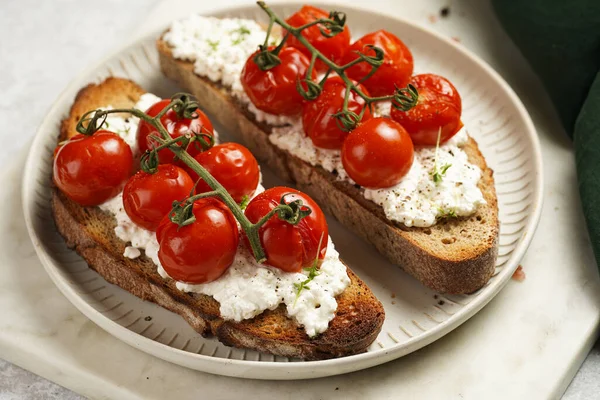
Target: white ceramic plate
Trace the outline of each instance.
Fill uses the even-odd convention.
[[[145,352],[186,367],[217,374],[258,379],[304,379],[345,373],[384,363],[412,352],[442,337],[472,316],[491,300],[510,279],[531,240],[541,212],[542,192],[542,165],[539,143],[532,123],[523,105],[508,85],[488,65],[455,43],[424,28],[390,16],[339,6],[347,14],[350,28],[356,37],[377,29],[388,29],[406,42],[414,54],[416,72],[434,72],[446,76],[456,85],[463,98],[463,120],[495,173],[501,225],[499,257],[494,275],[485,287],[470,295],[454,296],[440,295],[428,289],[384,259],[370,247],[331,219],[330,230],[339,252],[353,270],[369,285],[385,306],[386,318],[381,334],[366,353],[334,360],[306,362],[227,347],[215,340],[202,338],[178,316],[151,303],[145,302],[106,282],[86,265],[76,253],[68,249],[55,229],[49,206],[51,159],[61,120],[66,114],[78,90],[89,82],[98,82],[112,75],[133,79],[150,92],[169,97],[178,89],[163,78],[159,69],[154,41],[165,28],[158,29],[154,35],[127,45],[75,79],[58,99],[41,125],[31,148],[24,175],[23,200],[27,226],[37,252],[48,273],[62,292],[81,312],[116,337]],[[229,10],[215,15],[262,19],[264,14],[256,7],[249,6]],[[276,13],[288,15],[300,7],[301,3],[273,6]],[[280,183],[265,170],[265,187]],[[220,132],[225,140],[236,140],[231,132]]]

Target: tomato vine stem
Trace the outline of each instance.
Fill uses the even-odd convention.
[[[260,46],[260,50],[254,59],[258,67],[265,71],[279,65],[280,61],[275,51],[270,51],[266,45],[272,32],[273,23],[281,26],[287,33],[275,50],[280,49],[290,35],[294,36],[300,43],[306,47],[311,54],[311,61],[306,77],[302,80],[308,85],[309,91],[304,90],[298,81],[297,88],[300,94],[307,100],[313,100],[320,94],[326,79],[321,79],[319,83],[313,82],[311,76],[314,65],[317,59],[327,66],[326,78],[333,71],[345,82],[347,94],[341,111],[335,115],[340,123],[340,128],[348,131],[354,129],[364,114],[364,109],[376,102],[387,101],[392,101],[392,105],[399,110],[407,111],[416,105],[418,98],[418,91],[411,83],[405,88],[396,88],[393,94],[387,96],[371,97],[364,93],[346,74],[347,69],[361,62],[365,62],[372,66],[371,71],[363,78],[361,82],[372,76],[383,63],[384,59],[384,51],[378,47],[370,45],[366,46],[375,52],[374,57],[358,52],[358,58],[344,65],[339,65],[328,58],[311,44],[302,34],[303,30],[318,25],[322,35],[332,37],[343,31],[346,18],[344,13],[335,11],[330,12],[329,18],[321,18],[298,27],[293,27],[271,10],[264,1],[257,1],[257,5],[269,16],[269,24],[264,46]],[[349,110],[347,98],[351,89],[366,102],[361,113],[357,114]],[[318,86],[318,93],[315,97],[317,89],[313,86]]]
[[[78,123],[76,128],[79,133],[91,135],[102,128],[102,124],[109,114],[120,113],[128,113],[151,125],[156,129],[160,136],[153,136],[159,145],[142,156],[142,168],[149,173],[155,172],[158,165],[158,157],[157,152],[162,149],[167,148],[174,153],[176,157],[190,167],[213,191],[190,196],[182,202],[176,202],[170,214],[171,220],[181,226],[187,225],[195,220],[192,212],[193,202],[206,197],[219,197],[231,211],[243,230],[247,237],[253,254],[257,262],[262,263],[266,260],[266,255],[260,241],[259,230],[270,218],[276,215],[281,219],[291,224],[297,224],[301,219],[310,214],[310,209],[303,208],[300,200],[294,201],[288,204],[283,201],[256,223],[252,223],[245,215],[242,209],[224,187],[195,159],[187,152],[186,147],[179,145],[194,139],[184,136],[173,139],[159,119],[170,109],[180,107],[186,118],[199,118],[189,112],[191,108],[190,103],[197,109],[197,103],[191,101],[191,96],[186,94],[176,94],[169,105],[153,118],[142,111],[134,108],[124,108],[105,110],[92,110],[84,114]],[[182,214],[175,218],[171,215],[178,213]]]

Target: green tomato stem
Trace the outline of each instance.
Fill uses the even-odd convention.
[[[272,24],[276,23],[292,35],[310,51],[313,60],[316,58],[320,60],[329,68],[329,72],[334,71],[344,81],[349,88],[355,92],[369,104],[376,101],[385,101],[394,99],[394,95],[382,96],[373,98],[367,95],[355,85],[345,72],[346,69],[360,62],[365,61],[360,58],[341,66],[332,61],[325,56],[318,50],[301,34],[302,30],[326,21],[332,21],[327,19],[320,19],[299,27],[293,27],[287,23],[273,12],[263,1],[257,1],[258,6],[266,12],[270,20],[269,28],[267,31],[267,37],[265,41],[266,43],[271,32]],[[345,102],[342,112],[348,113],[347,102]],[[310,80],[310,75],[307,75],[306,79]],[[320,84],[324,83],[323,79]]]
[[[113,109],[109,110],[98,110],[90,123],[96,123],[94,119],[101,118],[105,115],[115,113],[129,113],[155,127],[161,135],[163,139],[159,141],[160,145],[169,148],[176,156],[196,173],[203,180],[213,189],[211,195],[220,198],[229,208],[247,236],[254,256],[258,263],[263,263],[266,259],[266,255],[261,245],[258,230],[261,224],[252,224],[244,214],[242,210],[223,186],[201,165],[184,149],[174,143],[167,145],[173,140],[168,132],[164,127],[157,116],[153,118],[141,111],[136,109]]]

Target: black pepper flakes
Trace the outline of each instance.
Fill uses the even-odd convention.
[[[440,11],[440,16],[443,18],[445,18],[449,16],[450,12],[450,7],[446,6],[447,7],[443,7]]]

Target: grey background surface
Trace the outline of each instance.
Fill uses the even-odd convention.
[[[0,84],[3,94],[0,98],[0,140],[0,160],[8,159],[26,145],[54,100],[70,80],[90,64],[97,60],[123,41],[128,39],[137,26],[159,0],[105,0],[101,2],[86,0],[25,1],[3,0],[0,5]],[[0,359],[0,400],[15,399],[79,399],[81,396]],[[563,400],[600,398],[600,342],[598,342],[564,395]]]

